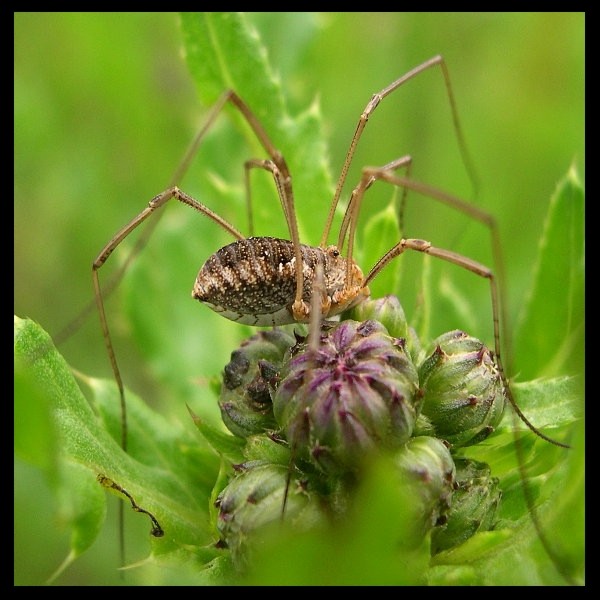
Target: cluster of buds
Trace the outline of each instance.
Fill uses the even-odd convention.
[[[219,404],[225,426],[236,436],[245,438],[245,462],[234,466],[234,475],[217,497],[219,544],[230,549],[234,564],[243,569],[253,546],[270,524],[279,523],[285,506],[284,518],[306,527],[350,504],[353,485],[359,482],[366,459],[378,453],[387,453],[414,495],[422,517],[417,524],[423,535],[432,530],[432,554],[454,547],[479,531],[492,528],[501,494],[486,465],[453,459],[452,450],[481,441],[497,426],[504,410],[504,386],[492,355],[480,341],[460,331],[445,333],[423,351],[417,336],[407,323],[402,308],[394,296],[365,301],[336,324],[323,325],[318,341],[280,330],[264,331],[251,337],[232,353],[231,362],[225,367]],[[284,448],[285,460],[280,453],[252,455],[255,447]]]
[[[342,473],[356,469],[364,457],[376,449],[392,449],[402,447],[412,435],[419,408],[417,372],[405,349],[405,340],[391,337],[383,325],[375,320],[359,321],[347,320],[321,335],[317,349],[304,348],[284,364],[279,385],[274,393],[273,404],[275,418],[292,447],[296,449],[299,455],[312,461],[326,473]]]

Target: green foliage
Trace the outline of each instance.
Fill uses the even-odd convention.
[[[17,407],[23,408],[28,398],[27,387],[43,391],[45,405],[29,407],[28,413],[15,421],[16,447],[25,456],[41,446],[55,448],[50,455],[52,459],[46,467],[60,502],[59,508],[64,522],[71,530],[71,553],[61,569],[90,547],[97,536],[106,514],[104,493],[96,480],[98,475],[105,475],[127,490],[134,498],[137,504],[154,515],[168,535],[153,540],[152,555],[158,562],[198,560],[199,549],[210,541],[208,526],[208,501],[217,474],[218,464],[213,453],[203,446],[201,439],[152,411],[133,394],[128,394],[128,454],[120,448],[120,414],[118,397],[114,382],[85,378],[83,382],[92,391],[92,405],[88,404],[65,361],[54,348],[47,334],[31,321],[15,319],[15,361],[19,378],[27,386]],[[36,420],[50,412],[50,440],[32,441],[29,437],[29,413]]]
[[[571,372],[583,363],[584,319],[584,207],[583,190],[576,170],[573,166],[564,178],[559,182],[551,200],[543,234],[540,240],[540,250],[530,294],[524,306],[515,336],[514,358],[520,366],[520,378],[527,379],[543,376],[552,376],[562,372]],[[561,302],[547,302],[547,298],[559,298]]]
[[[19,464],[33,465],[42,478],[21,467],[16,473],[16,529],[27,532],[51,570],[23,569],[24,553],[16,532],[15,584],[44,583],[57,568],[56,581],[115,583],[95,561],[81,580],[66,579],[94,548],[114,557],[110,572],[118,565],[116,532],[100,533],[114,517],[96,477],[100,472],[117,482],[158,519],[168,536],[148,541],[149,521],[125,506],[127,526],[134,531],[127,543],[140,563],[126,575],[130,583],[212,584],[232,582],[231,563],[214,545],[218,534],[210,529],[212,503],[226,478],[228,461],[239,460],[240,448],[219,426],[217,401],[209,386],[248,329],[225,321],[184,300],[200,262],[228,240],[213,224],[172,207],[123,284],[124,306],[112,300],[109,311],[127,384],[142,389],[143,403],[128,389],[130,454],[119,449],[119,402],[113,381],[74,375],[43,332],[28,320],[15,326],[15,453]],[[411,509],[410,498],[387,483],[387,466],[376,464],[359,494],[352,518],[340,528],[278,536],[267,548],[247,583],[552,585],[583,582],[584,473],[582,412],[583,294],[583,192],[574,167],[560,183],[547,210],[540,187],[516,177],[522,171],[533,181],[540,170],[522,167],[537,154],[514,122],[505,93],[520,98],[539,61],[548,66],[541,53],[530,62],[531,74],[497,73],[499,108],[489,104],[470,115],[470,107],[479,103],[464,90],[482,74],[483,53],[472,52],[477,62],[450,65],[465,126],[489,132],[488,114],[504,114],[503,134],[489,134],[474,150],[483,157],[486,184],[501,200],[487,205],[501,220],[508,238],[527,238],[531,245],[506,244],[510,305],[524,306],[514,338],[517,401],[533,423],[555,438],[568,440],[573,449],[565,451],[537,439],[508,413],[496,434],[467,453],[488,463],[503,492],[500,526],[495,531],[478,534],[457,549],[439,554],[431,565],[427,542],[398,556],[398,541]],[[89,298],[89,266],[95,252],[166,183],[191,127],[175,120],[190,82],[179,87],[172,72],[155,75],[169,92],[156,93],[156,81],[143,79],[148,68],[133,65],[134,78],[119,72],[143,36],[132,36],[132,16],[115,16],[110,30],[133,45],[113,44],[105,55],[104,79],[74,105],[65,84],[55,99],[39,73],[25,71],[25,52],[15,53],[16,311],[20,314],[40,314],[30,301],[37,298],[62,323],[75,311],[72,298]],[[340,95],[343,77],[352,78],[359,42],[374,25],[367,16],[332,43],[332,54],[310,44],[324,21],[290,14],[283,44],[267,15],[210,14],[181,16],[188,66],[200,99],[210,104],[231,84],[254,110],[293,171],[302,240],[318,243],[332,190],[319,103],[300,110],[297,97],[311,97],[305,86],[322,90],[323,100]],[[264,154],[235,110],[227,110],[216,124],[182,186],[244,230],[243,160]],[[414,147],[418,179],[462,171],[444,162],[453,143],[451,128],[418,155],[418,141],[433,124],[419,120],[419,111],[434,119],[429,98],[419,98],[403,114],[403,149],[398,149],[399,132],[384,129],[394,119],[381,110],[368,126],[377,148],[355,164],[381,164]],[[436,38],[400,67],[390,50],[376,79],[356,83],[357,100],[345,96],[337,116],[346,124],[334,158],[340,165],[359,113],[372,93],[415,64],[444,49]],[[435,334],[461,325],[458,295],[467,295],[474,324],[490,329],[488,290],[471,293],[473,275],[456,284],[459,294],[446,294],[448,310],[438,303],[439,279],[435,274],[420,287],[430,293],[430,330]],[[430,223],[438,243],[475,258],[486,233],[475,227],[456,230],[416,200],[408,212],[410,237],[425,237],[417,223]],[[571,154],[581,150],[578,118],[562,121],[537,98],[532,114],[541,122],[532,135]],[[253,173],[256,234],[288,235],[268,174]],[[82,37],[78,61],[94,55],[107,27],[100,21],[72,15],[57,41],[58,51]],[[71,365],[86,372],[108,371],[100,335],[95,330],[78,350],[64,349]],[[520,430],[521,447],[540,522],[551,549],[552,560],[532,522],[523,496],[513,428]],[[374,200],[361,219],[369,235],[393,236],[394,225],[382,207],[389,203],[389,189],[383,201]],[[43,261],[57,268],[66,261],[64,280],[44,279],[24,261],[47,237],[48,227],[55,243],[42,245]],[[18,39],[42,40],[48,23],[16,20]],[[284,68],[285,94],[251,22],[261,27],[273,62]],[[396,268],[388,268],[377,283],[382,293],[396,288]],[[149,34],[156,69],[168,45]],[[550,86],[556,101],[581,79],[575,69],[568,71],[574,85]],[[370,72],[379,71],[381,48],[366,48]],[[46,68],[58,80],[72,64],[58,59]],[[77,198],[77,213],[62,214],[57,201]],[[508,44],[500,18],[483,23]],[[420,279],[407,268],[400,277],[403,286],[413,288]],[[95,72],[83,69],[86,77],[72,76],[78,89],[95,80]],[[555,182],[567,164],[555,158],[548,167]],[[128,173],[157,170],[156,178],[128,180]],[[36,490],[49,486],[55,499],[47,506]],[[528,273],[540,235],[536,277]],[[126,140],[118,144],[104,132],[122,130]],[[129,337],[142,357],[129,363]],[[410,143],[409,120],[415,120],[417,144]],[[156,118],[161,102],[168,106],[163,121]],[[190,406],[202,436],[194,428],[185,405]],[[322,80],[314,78],[310,65],[320,65]],[[324,76],[329,63],[342,77]],[[546,211],[544,232],[534,229]],[[129,147],[141,134],[140,153]],[[547,37],[550,20],[538,29]],[[112,256],[116,265],[128,251]],[[35,290],[22,286],[33,277]],[[62,142],[65,130],[76,137]],[[513,43],[524,38],[519,27]],[[141,106],[153,108],[145,118]]]
[[[119,420],[117,396],[112,382],[85,379],[93,391],[92,409],[83,397],[69,369],[40,328],[29,321],[15,321],[15,358],[25,396],[16,395],[18,408],[31,398],[30,388],[44,389],[45,407],[30,406],[31,419],[38,420],[40,412],[50,411],[54,442],[41,438],[34,443],[28,438],[29,418],[16,422],[16,446],[30,454],[41,446],[53,446],[57,469],[45,468],[53,477],[63,519],[71,530],[71,551],[65,567],[92,544],[105,516],[104,495],[95,478],[101,472],[126,488],[140,506],[153,513],[168,535],[152,541],[151,560],[160,567],[196,564],[196,583],[206,582],[201,571],[219,557],[219,550],[209,548],[216,535],[207,529],[209,499],[216,481],[219,457],[206,449],[202,439],[160,417],[132,394],[128,394],[130,452],[126,455],[107,431],[115,428],[110,423]],[[528,518],[528,506],[506,497],[520,493],[510,424],[470,454],[489,462],[505,493],[503,517],[506,529],[478,534],[459,548],[436,555],[431,574],[422,547],[417,555],[419,568],[390,550],[402,536],[402,527],[412,528],[413,522],[395,523],[393,515],[411,515],[410,498],[398,499],[399,486],[390,484],[385,472],[391,465],[373,466],[373,479],[368,478],[355,502],[355,515],[343,526],[292,538],[284,536],[267,545],[266,556],[256,562],[263,566],[247,575],[253,583],[293,582],[338,584],[359,583],[452,583],[461,571],[468,565],[473,584],[550,584],[562,582],[561,575],[548,570],[535,531]],[[573,538],[583,519],[582,498],[575,492],[583,486],[582,439],[574,437],[572,455],[562,450],[557,463],[557,449],[540,440],[528,451],[527,472],[541,478],[538,509],[570,578],[580,578],[581,548]],[[517,387],[523,410],[534,419],[535,394],[543,395],[545,422],[551,428],[570,425],[577,417],[577,391],[572,382],[564,379],[529,384],[525,394]],[[239,460],[240,454],[231,454],[234,437],[224,434],[216,436],[200,425],[200,431],[231,460]],[[341,547],[349,556],[340,572],[313,570],[330,553],[337,554]],[[362,532],[371,531],[366,549]],[[556,502],[556,490],[569,489],[569,494],[560,494]],[[564,527],[567,518],[577,529]],[[415,548],[406,549],[411,557]]]

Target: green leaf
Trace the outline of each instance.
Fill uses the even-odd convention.
[[[400,232],[398,224],[396,202],[394,196],[385,208],[372,216],[365,225],[362,236],[372,242],[360,248],[360,252],[355,256],[355,260],[369,269],[391,248],[400,240]],[[374,297],[379,297],[385,295],[385,290],[398,289],[399,268],[403,265],[401,260],[395,260],[385,268],[370,287]]]
[[[543,235],[540,241],[538,257],[532,280],[532,285],[515,333],[514,348],[514,359],[519,368],[519,377],[524,380],[572,372],[580,372],[583,361],[584,313],[584,193],[575,168],[574,166],[559,183],[550,203]]]
[[[519,407],[526,414],[528,419],[540,429],[552,436],[552,430],[568,426],[583,418],[583,407],[581,401],[581,381],[579,377],[562,376],[550,379],[540,379],[521,383],[513,384],[512,389]],[[502,422],[498,428],[498,433],[510,432],[515,428],[515,423],[508,414],[510,409],[508,407]],[[516,420],[516,425],[520,430],[528,431],[527,425],[520,420]]]
[[[105,495],[90,470],[84,466],[74,462],[62,461],[61,466],[60,480],[57,490],[60,509],[58,519],[70,527],[70,552],[48,580],[53,581],[94,543],[102,528],[106,517],[106,502]]]
[[[304,218],[315,214],[324,216],[332,193],[327,161],[325,157],[326,147],[323,140],[320,112],[317,104],[312,104],[301,115],[290,115],[283,96],[280,81],[271,68],[265,47],[256,31],[243,13],[184,13],[181,17],[187,61],[201,99],[207,105],[213,104],[226,90],[232,89],[248,104],[267,135],[285,158],[293,178],[301,235],[305,240],[308,230],[313,238],[310,243],[316,244],[312,229],[306,229]],[[248,126],[238,113],[236,120],[245,132],[245,136],[253,148],[260,153],[259,158],[268,158]],[[264,217],[273,226],[273,213]],[[283,223],[284,219],[282,213],[278,219]],[[238,166],[241,174],[242,163]]]
[[[165,532],[164,538],[152,539],[152,556],[165,560],[170,556],[196,561],[201,548],[213,540],[208,525],[208,502],[218,470],[218,457],[201,445],[201,439],[192,433],[191,421],[187,428],[168,422],[139,401],[134,395],[127,393],[129,454],[124,453],[114,437],[119,438],[120,415],[118,397],[114,383],[85,378],[91,390],[94,412],[81,392],[68,366],[54,348],[48,335],[31,321],[15,318],[15,365],[25,366],[31,379],[44,393],[53,427],[56,432],[57,459],[59,476],[55,486],[60,501],[61,518],[71,530],[71,553],[62,566],[67,565],[89,547],[98,534],[105,515],[105,495],[95,478],[102,473],[130,493],[137,505],[154,514]],[[15,400],[16,414],[23,414],[30,400],[29,387],[16,388]]]
[[[198,418],[196,415],[192,415],[196,426],[202,435],[215,451],[222,455],[232,464],[243,462],[243,449],[245,445],[245,440],[239,437],[234,436],[214,427]]]
[[[481,583],[488,585],[504,585],[509,581],[516,585],[550,585],[579,584],[583,581],[584,533],[584,482],[582,398],[581,381],[575,377],[560,377],[514,385],[514,391],[521,408],[530,420],[552,437],[570,443],[571,449],[559,448],[537,437],[514,415],[509,407],[498,430],[483,443],[465,449],[464,455],[489,463],[494,476],[499,477],[503,494],[500,510],[501,520],[497,527],[504,537],[478,534],[458,548],[436,556],[436,564],[470,565],[482,576]],[[525,498],[522,477],[526,475],[529,500]],[[519,429],[518,439],[513,431]],[[533,519],[537,520],[539,527],[535,526]]]
[[[57,448],[57,433],[52,418],[52,414],[43,388],[27,368],[27,364],[15,363],[14,392],[15,398],[27,398],[26,402],[15,403],[14,422],[14,441],[15,455],[43,470],[48,476],[52,476],[56,468]]]
[[[268,130],[277,127],[284,117],[283,101],[280,84],[272,73],[265,48],[256,32],[242,13],[182,13],[181,19],[186,55],[191,74],[195,81],[202,102],[208,105],[213,104],[225,90],[232,89],[243,95],[244,100],[255,107],[257,116]],[[264,98],[269,98],[271,110],[266,110]],[[233,55],[237,56],[237,60],[232,60]]]

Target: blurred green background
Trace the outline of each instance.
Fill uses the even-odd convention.
[[[139,13],[65,14],[17,13],[15,21],[15,314],[38,321],[55,335],[92,299],[90,264],[110,237],[165,187],[207,109],[199,101],[181,52],[181,36],[177,14]],[[497,217],[502,235],[509,294],[508,311],[513,325],[530,279],[548,201],[557,182],[574,160],[584,178],[584,13],[262,13],[249,15],[263,39],[293,115],[319,97],[334,179],[337,175],[359,116],[370,97],[406,71],[434,55],[442,54],[447,61],[465,136],[482,185],[477,204]],[[372,117],[360,145],[348,183],[354,185],[361,165],[379,165],[407,153],[414,157],[413,177],[470,200],[471,188],[459,156],[441,75],[433,70],[409,83],[383,102]],[[172,208],[161,227],[193,241],[193,254],[179,258],[187,270],[182,281],[161,270],[161,259],[170,249],[158,239],[146,259],[169,292],[159,299],[150,286],[140,294],[146,311],[152,311],[166,349],[179,348],[188,379],[218,375],[236,342],[249,332],[188,301],[197,268],[228,238],[188,210]],[[15,584],[42,584],[63,559],[68,541],[53,517],[53,500],[40,473],[18,459],[15,464]],[[430,200],[413,197],[406,212],[406,236],[425,238],[490,265],[489,235],[480,226]],[[181,419],[186,419],[184,402],[161,382],[162,372],[172,368],[172,362],[150,369],[145,349],[131,342],[126,302],[116,294],[107,307],[127,384]],[[115,584],[116,546],[113,518],[109,518],[106,531],[87,555],[57,581],[62,584]],[[111,376],[95,313],[59,346],[73,367],[94,376]],[[229,144],[207,146],[227,165],[222,179],[242,185],[242,161],[250,156],[245,148],[229,154]],[[245,232],[243,207],[197,196]],[[329,200],[324,197],[322,215],[302,215],[302,198],[297,198],[298,212],[306,221],[311,243],[318,243]],[[476,282],[476,295],[486,307],[470,326],[487,328],[480,335],[489,337],[488,288]],[[196,196],[204,173],[200,157],[181,187]],[[369,207],[381,210],[389,194],[374,192]],[[473,275],[452,273],[456,285],[472,287]],[[135,544],[146,535],[147,523],[133,522]],[[402,299],[409,315],[414,301],[408,288]],[[418,274],[421,257],[405,257]],[[177,316],[162,313],[164,299]],[[214,415],[216,403],[197,409]],[[272,226],[281,228],[284,219],[277,213]],[[204,351],[195,347],[202,337]],[[290,164],[292,173],[303,166]]]

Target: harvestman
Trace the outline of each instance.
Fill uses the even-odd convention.
[[[409,80],[428,69],[439,65],[442,72],[462,160],[473,183],[475,178],[460,125],[447,67],[442,56],[435,56],[410,71],[371,97],[360,117],[342,167],[319,246],[313,247],[300,243],[291,178],[287,164],[250,108],[235,91],[229,90],[220,97],[194,140],[174,178],[174,184],[183,176],[205,135],[227,104],[233,105],[249,125],[266,153],[267,159],[253,158],[245,162],[247,200],[250,204],[249,173],[251,169],[264,169],[272,175],[289,231],[290,240],[268,237],[246,237],[224,219],[174,185],[154,197],[146,208],[116,234],[106,245],[93,263],[92,270],[96,301],[106,347],[120,394],[122,421],[121,447],[127,448],[126,408],[124,386],[110,335],[98,273],[111,254],[128,235],[170,200],[175,199],[205,215],[231,234],[236,241],[220,249],[208,259],[199,272],[191,295],[226,318],[241,323],[258,326],[273,326],[310,321],[311,310],[319,309],[321,318],[333,317],[369,297],[369,284],[387,264],[407,250],[425,253],[456,265],[488,280],[490,284],[495,357],[508,399],[518,416],[536,435],[558,446],[569,447],[546,436],[530,423],[515,402],[502,365],[500,342],[500,314],[502,305],[494,273],[487,267],[469,258],[419,239],[403,238],[379,259],[365,277],[353,259],[354,239],[363,196],[375,181],[384,181],[403,189],[400,216],[408,189],[444,203],[483,223],[491,232],[495,263],[501,266],[500,247],[495,221],[491,215],[451,195],[407,177],[412,160],[410,156],[401,157],[383,166],[363,168],[359,182],[351,192],[335,246],[327,244],[334,216],[356,148],[368,120],[381,101]],[[402,167],[408,173],[403,178],[395,173]],[[321,298],[313,298],[313,288]]]
[[[459,122],[447,66],[441,56],[436,56],[413,69],[373,96],[361,115],[344,162],[319,247],[301,244],[296,220],[291,176],[285,159],[275,147],[252,111],[236,92],[229,90],[220,97],[186,155],[177,175],[182,175],[203,138],[227,103],[232,104],[246,120],[269,157],[265,159],[251,159],[245,162],[246,176],[252,168],[264,169],[272,174],[287,223],[291,240],[266,237],[246,237],[224,219],[174,185],[152,198],[146,208],[112,238],[93,262],[92,271],[97,305],[106,346],[120,394],[123,414],[122,443],[124,450],[127,444],[125,393],[108,326],[98,272],[118,245],[154,212],[172,199],[176,199],[210,218],[238,240],[222,248],[209,258],[199,272],[191,295],[226,318],[240,323],[259,326],[309,322],[310,304],[317,263],[322,265],[324,282],[320,309],[322,318],[335,316],[369,296],[369,284],[388,263],[406,250],[413,250],[435,256],[472,272],[490,281],[496,360],[507,390],[508,398],[518,415],[531,430],[547,441],[557,443],[539,431],[528,421],[514,401],[503,370],[500,349],[500,300],[495,276],[489,268],[469,258],[419,239],[402,239],[379,259],[365,277],[352,257],[357,220],[365,191],[377,180],[386,181],[405,190],[409,189],[443,202],[484,223],[492,232],[496,256],[498,252],[496,224],[490,215],[459,199],[427,185],[395,174],[396,169],[411,166],[411,156],[405,156],[380,167],[364,167],[358,184],[352,191],[335,246],[327,244],[334,216],[357,145],[369,118],[383,99],[409,80],[431,67],[439,66],[443,74],[461,154],[473,181],[474,176]],[[346,257],[342,252],[346,242]]]

